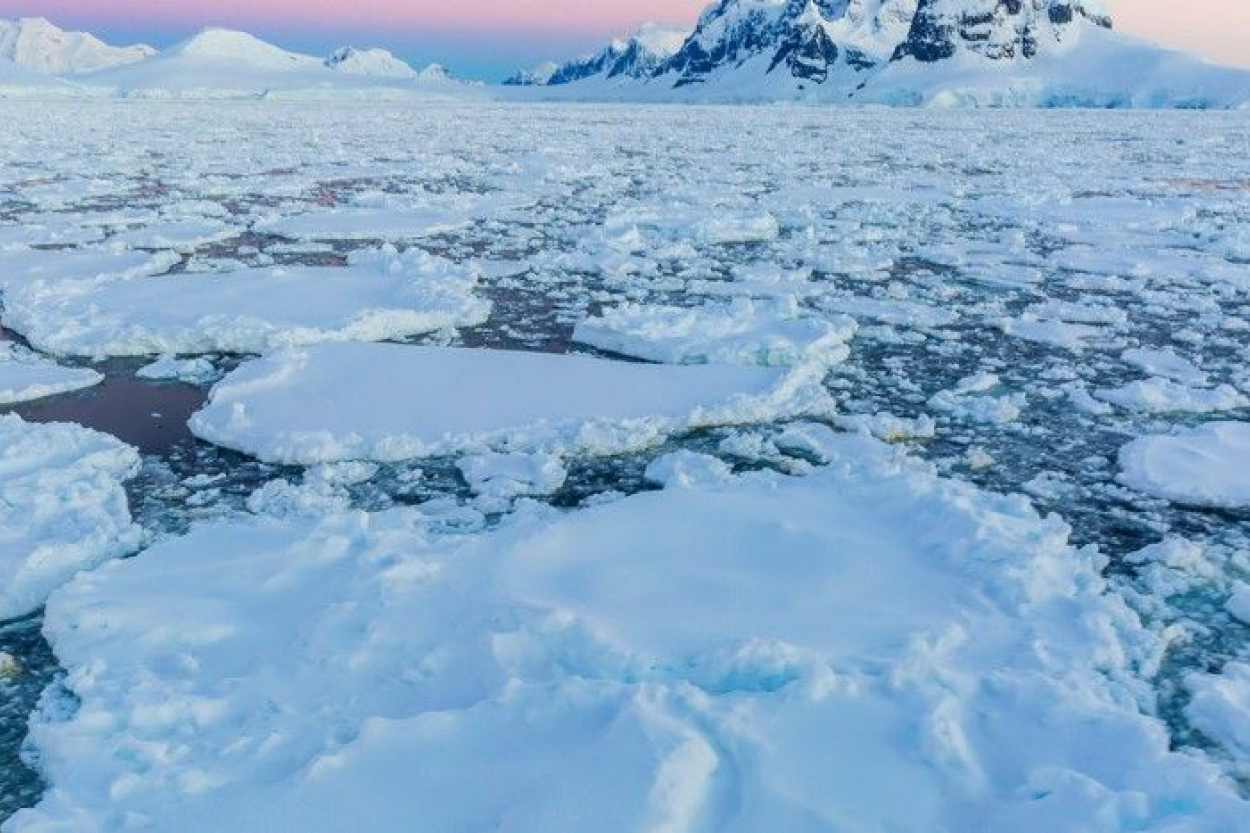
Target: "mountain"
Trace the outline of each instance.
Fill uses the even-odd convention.
[[[448,83],[459,84],[463,83],[444,66],[438,63],[431,63],[416,74],[416,78],[422,82],[431,83]]]
[[[139,62],[154,55],[156,50],[148,46],[113,47],[90,34],[62,30],[43,18],[25,18],[13,21],[0,19],[0,61],[8,61],[35,72],[52,75],[76,74]]]
[[[920,0],[906,39],[897,48],[895,58],[912,57],[919,61],[930,63],[951,58],[963,51],[995,60],[1035,57],[1038,53],[1063,42],[1082,26],[1092,26],[1110,30],[1113,22],[1101,0],[995,0],[991,2],[970,2],[966,0]]]
[[[779,70],[797,80],[824,83],[840,76],[853,76],[868,70],[890,58],[898,43],[905,37],[915,13],[917,0],[722,0],[705,11],[694,32],[663,72],[678,86],[714,82],[724,75],[746,69],[745,75],[771,75]]]
[[[385,50],[342,48],[326,59],[288,51],[243,32],[212,28],[141,62],[84,76],[81,83],[98,93],[137,98],[302,98],[443,99],[481,96],[477,90],[450,77],[443,68],[435,66],[419,73]]]
[[[353,47],[345,47],[338,50],[325,60],[325,66],[341,72],[377,77],[412,79],[417,77],[418,73],[409,65],[386,50],[377,48],[369,49],[360,49]]]
[[[519,73],[504,83],[513,86],[536,85],[557,86],[595,78],[604,80],[619,79],[645,79],[655,75],[682,46],[686,38],[686,32],[648,24],[628,38],[616,40],[599,53],[560,65],[546,65],[528,73]]]
[[[596,56],[560,67],[534,97],[652,101],[868,103],[941,106],[1250,107],[1250,72],[1218,66],[1117,33],[1102,0],[718,0],[705,10],[692,32],[668,59],[653,62],[638,72],[615,71],[618,82],[609,86],[593,80],[608,78],[623,51],[618,42]]]
[[[520,71],[501,82],[505,86],[540,86],[548,84],[550,80],[561,68],[561,64],[552,61],[548,61],[539,64],[531,69]]]
[[[233,65],[237,68],[272,70],[310,70],[322,67],[324,62],[314,57],[284,50],[245,32],[216,28],[209,28],[163,52],[156,60],[168,62]]]

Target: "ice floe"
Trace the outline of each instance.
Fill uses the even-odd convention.
[[[659,366],[578,356],[384,344],[324,344],[270,355],[241,365],[213,388],[208,404],[189,422],[193,433],[204,439],[272,462],[311,463],[353,459],[387,461],[490,448],[509,451],[561,450],[598,454],[616,453],[651,445],[673,432],[704,426],[759,422],[809,413],[826,414],[833,406],[821,383],[822,369],[805,367],[790,370],[722,365]]]
[[[1153,377],[1145,380],[1137,380],[1116,388],[1098,390],[1094,394],[1097,398],[1131,411],[1155,413],[1206,413],[1233,410],[1250,406],[1250,399],[1228,383],[1211,388],[1199,388],[1180,383],[1164,377]]]
[[[1020,498],[997,497],[946,479],[866,438],[826,438],[830,466],[802,479],[767,473],[684,484],[564,515],[533,508],[490,532],[464,536],[435,534],[419,509],[214,523],[78,578],[49,601],[45,629],[68,673],[65,683],[79,705],[69,714],[50,705],[33,725],[32,739],[53,789],[9,823],[13,831],[142,823],[156,829],[330,829],[345,823],[373,830],[418,824],[436,829],[550,828],[757,830],[763,828],[1062,829],[1090,822],[1114,830],[1238,826],[1247,806],[1209,761],[1171,750],[1161,722],[1141,712],[1151,695],[1138,676],[1156,664],[1160,643],[1105,587],[1095,553],[1070,546],[1062,522],[1042,519]],[[1198,715],[1230,727],[1224,703]],[[689,456],[670,471],[693,471]]]
[[[834,365],[850,355],[846,344],[857,330],[854,321],[844,316],[831,319],[803,314],[794,298],[768,302],[737,298],[727,305],[688,308],[627,305],[608,310],[599,316],[578,323],[574,331],[574,340],[600,349],[657,362],[689,364],[715,362],[787,367],[808,360]]]
[[[0,341],[0,405],[17,403],[91,387],[103,381],[104,376],[93,369],[62,366],[12,342]]]
[[[473,296],[474,275],[421,252],[397,254],[392,250],[358,253],[347,267],[272,267],[221,273],[187,274],[97,282],[37,284],[18,293],[6,293],[4,322],[25,335],[34,346],[52,353],[90,356],[257,352],[284,346],[331,340],[383,340],[479,323],[487,317],[490,304]]]
[[[1182,503],[1232,508],[1250,506],[1250,422],[1212,422],[1171,435],[1148,436],[1131,441],[1120,451],[1121,480],[1127,485],[1147,493]]]
[[[127,498],[121,484],[137,473],[140,460],[135,450],[111,437],[71,424],[31,424],[14,415],[0,415],[0,621],[29,613],[42,605],[48,593],[80,571],[93,567],[108,559],[132,552],[140,545],[140,529],[132,524]]]
[[[136,373],[138,378],[159,381],[179,381],[191,384],[205,384],[218,380],[222,374],[209,358],[201,357],[179,359],[175,356],[164,356],[140,368]]]

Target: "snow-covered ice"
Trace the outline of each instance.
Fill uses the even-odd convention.
[[[902,827],[1028,829],[1160,827],[1228,829],[1229,778],[1248,783],[1250,760],[1239,738],[1240,665],[1250,665],[1250,531],[1237,432],[1200,422],[1250,423],[1250,168],[1247,114],[920,111],[772,108],[118,102],[8,102],[0,134],[0,300],[23,357],[46,371],[102,372],[107,382],[74,394],[0,406],[27,421],[72,420],[123,433],[146,452],[125,493],[152,549],[135,562],[86,574],[52,604],[47,630],[84,708],[50,689],[25,761],[18,755],[30,709],[59,672],[36,615],[0,626],[0,649],[25,671],[0,696],[0,820],[40,799],[71,828],[187,820],[189,806],[271,822],[296,805],[346,826],[388,826],[344,794],[376,796],[379,815],[435,783],[448,826],[477,812],[543,823],[577,797],[575,810],[630,806],[720,829],[791,821],[781,803],[852,826],[884,805]],[[861,532],[834,577],[861,586],[847,601],[819,582],[826,542]],[[195,441],[184,422],[219,382],[195,429],[226,447]],[[1126,445],[1143,450],[1149,482],[1132,477]],[[833,767],[858,751],[864,788]],[[583,347],[658,364],[572,355]],[[1001,741],[980,717],[1008,714]],[[478,772],[472,802],[452,788]],[[394,793],[395,771],[420,773]],[[402,344],[319,343],[352,337]]]
[[[91,387],[103,381],[103,375],[93,369],[62,366],[12,342],[0,341],[0,405],[12,404]]]
[[[738,297],[725,307],[679,308],[630,305],[607,310],[603,315],[577,323],[573,338],[581,343],[612,352],[657,362],[689,363],[723,362],[785,367],[808,361],[836,364],[850,354],[846,344],[856,331],[855,321],[846,317],[833,320],[802,314],[794,298],[780,301],[756,302]]]
[[[132,523],[123,483],[137,473],[140,459],[133,449],[106,435],[69,424],[31,424],[14,415],[0,415],[0,621],[29,613],[42,605],[49,592],[82,570],[89,569],[110,558],[133,552],[140,545],[140,529]]]
[[[188,273],[124,280],[48,283],[7,294],[3,320],[39,348],[53,353],[93,356],[221,352],[252,352],[319,341],[390,339],[476,323],[486,319],[490,305],[473,295],[475,276],[435,257],[366,251],[354,257],[350,267],[276,267],[207,274]]]
[[[938,476],[871,440],[847,437],[829,443],[830,467],[803,479],[765,473],[641,495],[565,515],[530,509],[489,534],[433,534],[420,510],[333,513],[319,520],[262,518],[210,525],[79,578],[52,598],[45,623],[79,707],[68,716],[50,707],[32,729],[54,789],[9,824],[15,832],[85,824],[107,828],[138,820],[157,829],[332,829],[337,827],[458,829],[647,828],[746,830],[785,828],[1063,829],[1095,819],[1098,828],[1237,827],[1246,805],[1206,760],[1170,750],[1162,724],[1138,711],[1151,695],[1139,676],[1157,661],[1159,642],[1104,585],[1094,553],[1069,546],[1063,523],[1038,517],[1022,499],[996,497]]]
[[[222,374],[209,359],[202,357],[180,359],[175,356],[164,356],[136,370],[136,377],[143,379],[185,382],[191,384],[205,384],[218,380]]]
[[[564,450],[596,454],[618,453],[654,444],[672,433],[704,426],[761,422],[803,414],[827,412],[833,407],[821,385],[821,369],[805,367],[790,370],[722,365],[660,366],[575,356],[386,344],[325,344],[273,354],[244,364],[213,387],[208,404],[191,420],[191,428],[200,438],[274,462],[306,464],[342,460],[388,461],[489,448],[513,451]]]
[[[1120,452],[1121,478],[1128,486],[1171,500],[1193,504],[1235,508],[1250,506],[1250,422],[1212,422],[1171,435],[1148,436],[1131,441]]]

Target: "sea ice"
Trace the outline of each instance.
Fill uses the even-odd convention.
[[[1141,437],[1127,444],[1120,451],[1121,481],[1140,491],[1181,503],[1232,508],[1250,506],[1250,422],[1212,422],[1171,435]]]
[[[1250,399],[1227,383],[1213,388],[1196,388],[1162,377],[1152,377],[1145,380],[1137,380],[1116,388],[1097,390],[1094,395],[1098,398],[1130,411],[1154,413],[1206,413],[1232,410],[1250,406]]]
[[[606,455],[647,446],[674,432],[702,426],[750,423],[832,409],[832,403],[820,383],[822,370],[805,367],[789,370],[722,365],[662,366],[604,360],[583,356],[383,344],[326,344],[274,354],[243,364],[213,388],[208,404],[189,422],[193,433],[204,439],[272,462],[311,463],[353,459],[387,461],[490,448],[509,451],[566,450]]]
[[[0,621],[27,614],[42,605],[48,593],[77,573],[112,558],[133,552],[140,544],[140,530],[132,524],[123,483],[138,472],[139,458],[135,450],[111,437],[71,424],[32,424],[14,415],[0,415]]]
[[[388,208],[356,207],[302,214],[262,221],[255,226],[257,231],[293,239],[303,239],[323,241],[348,240],[372,240],[399,241],[410,240],[457,229],[472,222],[476,203],[459,208],[453,200],[446,205],[415,208]]]
[[[202,357],[180,359],[175,356],[163,356],[157,360],[139,369],[136,374],[139,378],[160,381],[179,381],[189,384],[201,385],[216,381],[222,374],[209,359]]]
[[[697,307],[654,307],[632,304],[614,308],[575,325],[574,340],[600,349],[657,362],[689,364],[719,362],[773,366],[787,366],[810,360],[832,365],[844,360],[850,354],[846,344],[855,333],[856,323],[848,317],[822,318],[803,314],[793,298],[774,301],[756,301],[737,297],[729,305]]]
[[[14,343],[0,341],[0,405],[17,403],[91,387],[103,381],[103,375],[92,369],[62,366]]]
[[[54,354],[89,356],[258,352],[283,346],[330,340],[383,340],[485,321],[490,305],[473,296],[474,277],[444,261],[419,252],[397,255],[392,251],[358,253],[349,267],[282,267],[249,269],[236,272],[175,275],[103,282],[39,284],[12,295],[6,293],[5,323],[24,334],[33,345]]]
[[[52,790],[9,823],[15,833],[59,827],[117,827],[136,822],[162,830],[395,828],[548,830],[553,829],[1067,829],[1093,820],[1106,829],[1235,828],[1247,806],[1209,761],[1172,751],[1161,723],[1138,709],[1148,696],[1137,667],[1157,655],[1158,642],[1105,587],[1095,553],[1071,547],[1062,521],[1040,518],[1022,499],[994,496],[943,478],[868,438],[829,438],[830,466],[802,479],[762,473],[646,493],[564,515],[534,506],[484,534],[438,535],[420,509],[243,520],[208,525],[80,577],[49,601],[45,626],[78,707],[68,714],[51,707],[32,724],[32,740]]]

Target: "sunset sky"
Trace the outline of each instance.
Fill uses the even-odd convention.
[[[246,29],[288,48],[321,54],[344,44],[385,46],[417,65],[437,60],[466,76],[496,79],[512,70],[545,59],[565,59],[596,48],[609,37],[629,31],[646,20],[689,26],[706,3],[702,0],[455,0],[192,0],[2,0],[0,17],[44,15],[63,27],[89,29],[116,43],[143,40],[159,47],[181,40],[206,24]],[[1250,66],[1250,3],[1243,0],[1108,0],[1119,29],[1195,51],[1217,61]]]

